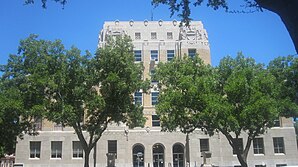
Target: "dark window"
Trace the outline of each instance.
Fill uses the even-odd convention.
[[[205,151],[209,151],[209,139],[200,139],[200,150],[201,152]]]
[[[171,32],[167,32],[167,39],[173,39],[173,33]]]
[[[151,50],[151,61],[158,61],[158,50]]]
[[[253,140],[253,144],[254,154],[264,154],[264,143],[263,138],[256,138]]]
[[[152,149],[153,151],[153,167],[165,167],[164,154],[164,149],[163,145],[159,144],[155,144]]]
[[[141,39],[141,33],[140,32],[136,32],[135,35],[135,39],[137,40]]]
[[[288,166],[287,165],[287,164],[276,164],[276,167]]]
[[[72,142],[73,150],[73,158],[83,158],[83,149],[80,142],[78,141],[74,141]]]
[[[190,58],[194,58],[196,55],[196,49],[188,49],[188,55]]]
[[[255,167],[264,167],[266,166],[260,165],[255,165]]]
[[[40,158],[41,143],[40,141],[30,141],[30,158]]]
[[[151,101],[152,105],[156,105],[158,102],[158,98],[159,92],[151,92]]]
[[[157,39],[157,33],[155,32],[151,32],[151,39]]]
[[[143,146],[138,144],[139,145],[135,145],[133,148],[133,167],[144,167],[144,148]]]
[[[241,154],[243,153],[243,139],[241,138],[237,138],[239,139],[233,139],[235,140],[236,148],[237,146]],[[233,154],[236,154],[236,152],[233,148]]]
[[[142,92],[135,92],[134,95],[134,99],[135,101],[134,100],[135,104],[143,105],[142,104]]]
[[[274,120],[274,127],[280,127],[280,119],[278,118]]]
[[[175,55],[174,50],[167,50],[167,61],[171,61],[174,57],[174,53]]]
[[[135,61],[139,62],[142,61],[142,54],[141,50],[134,50],[134,53]]]
[[[160,120],[159,116],[155,115],[152,115],[152,125],[153,127],[160,126]]]
[[[62,158],[62,141],[51,141],[51,158]]]
[[[117,158],[117,140],[108,140],[108,153],[115,154],[115,158]]]
[[[173,167],[183,167],[184,165],[184,149],[183,145],[179,144],[175,144],[173,147]]]
[[[274,152],[275,153],[285,153],[284,146],[284,142],[283,137],[273,137]]]

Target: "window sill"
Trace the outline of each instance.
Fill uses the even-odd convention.
[[[29,158],[29,160],[40,160],[40,158],[36,158],[38,157],[34,158]]]
[[[83,157],[72,157],[73,160],[83,160]]]
[[[63,158],[50,158],[50,160],[61,160]]]
[[[280,156],[281,155],[285,155],[285,153],[274,153],[274,155]]]
[[[266,156],[263,154],[254,154],[254,156]]]

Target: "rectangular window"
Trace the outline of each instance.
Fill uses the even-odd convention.
[[[83,149],[81,145],[80,141],[74,141],[72,142],[73,154],[73,158],[83,158]]]
[[[142,54],[141,50],[134,50],[134,53],[135,61],[138,62],[142,61]]]
[[[117,140],[108,140],[108,153],[110,154],[114,154],[116,159],[117,157]]]
[[[255,167],[264,167],[266,166],[260,165],[255,165]]]
[[[172,32],[167,32],[167,39],[173,39],[173,35]]]
[[[287,166],[287,164],[276,164],[276,167],[280,167]]]
[[[152,115],[152,126],[155,127],[160,126],[160,119],[158,115]]]
[[[255,138],[253,141],[253,146],[254,154],[264,154],[264,143],[263,138]]]
[[[151,60],[152,61],[158,61],[158,50],[151,50],[151,58],[150,56]]]
[[[284,142],[283,137],[273,137],[274,152],[275,153],[285,153],[284,146]]]
[[[175,55],[174,50],[167,50],[167,61],[171,61],[174,57],[174,53]]]
[[[62,158],[62,141],[51,141],[51,158]]]
[[[235,139],[236,141],[236,143],[235,143],[237,147],[238,147],[241,154],[243,153],[243,139],[241,138]],[[236,152],[233,148],[233,153],[235,156]]]
[[[142,105],[142,92],[135,92],[134,95],[134,103],[137,104]]]
[[[196,55],[196,49],[188,49],[188,55],[190,58],[194,58]]]
[[[156,105],[158,102],[158,98],[159,92],[151,92],[151,101],[152,105]]]
[[[280,119],[278,118],[274,120],[274,124],[273,127],[280,127]]]
[[[140,32],[136,32],[135,34],[135,38],[136,40],[140,40],[141,38],[141,33]]]
[[[201,152],[210,151],[209,148],[209,139],[200,139],[200,150]]]
[[[34,120],[34,125],[33,123],[34,129],[34,130],[39,131],[43,130],[42,129],[42,119],[39,117],[35,117]]]
[[[151,39],[157,39],[157,33],[155,32],[151,32]]]
[[[62,124],[60,124],[54,123],[54,131],[63,131],[63,127]]]
[[[30,141],[30,158],[40,158],[41,143],[40,141]]]

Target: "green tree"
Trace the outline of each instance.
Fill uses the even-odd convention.
[[[235,59],[228,57],[223,58],[217,68],[213,68],[207,65],[204,65],[202,61],[196,58],[192,59],[187,58],[177,59],[171,62],[165,64],[159,63],[155,77],[160,81],[160,91],[159,102],[157,106],[157,112],[160,116],[163,130],[175,131],[178,126],[184,133],[189,133],[197,128],[202,130],[211,136],[216,132],[220,132],[225,136],[236,155],[242,167],[247,167],[247,157],[250,146],[255,137],[263,133],[269,128],[273,126],[274,120],[278,117],[279,113],[276,97],[279,91],[279,87],[273,75],[260,64],[257,64],[252,58],[246,58],[240,53]],[[240,148],[239,141],[243,136],[247,136],[244,148]],[[242,136],[241,134],[247,134]]]
[[[283,112],[282,114],[287,117],[294,117],[294,119],[298,117],[298,79],[297,81],[298,75],[298,57],[292,56],[288,56],[286,57],[279,57],[275,59],[270,62],[268,68],[271,73],[277,78],[278,82],[282,84],[281,92],[280,94],[280,98],[283,104],[284,105],[280,105],[283,107]]]
[[[262,11],[265,9],[277,14],[280,17],[287,29],[295,47],[297,54],[298,52],[298,13],[296,9],[298,8],[298,0],[243,0],[243,5],[246,11],[242,11],[240,12]],[[190,5],[199,6],[203,5],[207,1],[207,6],[212,8],[215,10],[222,8],[226,10],[227,12],[231,11],[228,3],[232,1],[225,0],[167,0],[152,0],[152,4],[156,5],[163,4],[168,5],[171,12],[171,17],[175,13],[181,11],[178,16],[182,17],[182,22],[184,22],[188,25],[191,20],[190,16],[191,12]]]
[[[130,40],[127,36],[109,40],[104,48],[102,48],[92,57],[89,52],[82,56],[79,50],[74,47],[66,51],[60,41],[54,41],[38,40],[37,36],[33,35],[22,41],[19,50],[19,55],[16,56],[18,61],[15,62],[13,67],[6,66],[6,70],[4,74],[7,80],[11,80],[21,82],[18,88],[22,95],[26,97],[24,103],[31,103],[30,109],[33,108],[44,118],[56,123],[72,127],[76,133],[84,151],[84,166],[89,167],[89,156],[91,151],[107,127],[109,123],[118,123],[122,122],[132,126],[143,126],[145,119],[142,114],[142,107],[134,105],[132,94],[139,89],[145,88],[146,84],[142,80],[142,64],[135,64]]]

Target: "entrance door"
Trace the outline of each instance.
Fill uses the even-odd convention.
[[[155,144],[153,147],[153,167],[164,167],[164,148],[162,144]]]
[[[184,165],[184,148],[182,144],[175,144],[173,147],[173,167],[183,167]]]

